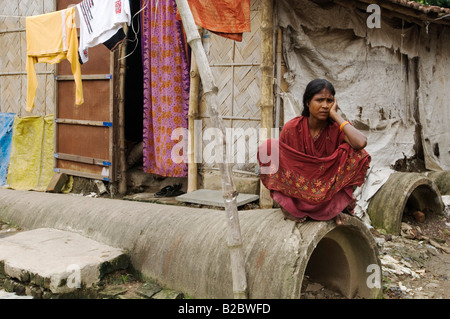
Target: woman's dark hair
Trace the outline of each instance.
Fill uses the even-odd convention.
[[[335,89],[332,83],[324,79],[315,79],[308,83],[303,96],[303,104],[304,108],[302,112],[302,116],[304,116],[308,117],[310,114],[309,106],[308,105],[314,96],[315,95],[324,89],[327,89],[334,97],[335,95]]]

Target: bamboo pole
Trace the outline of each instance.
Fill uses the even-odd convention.
[[[222,132],[221,142],[218,137],[218,144],[223,146],[222,161],[218,163],[221,172],[223,195],[227,220],[227,224],[228,234],[227,238],[230,255],[234,298],[239,299],[246,299],[248,294],[244,257],[242,249],[242,242],[236,198],[238,194],[235,188],[230,164],[226,162],[227,157],[226,155],[227,149],[225,135],[225,128],[219,113],[217,99],[218,89],[215,84],[213,75],[204,49],[191,12],[186,0],[175,0],[186,32],[188,42],[196,59],[202,84],[206,103],[213,126]]]
[[[119,112],[118,125],[119,135],[118,139],[119,141],[120,173],[120,177],[118,191],[120,195],[125,195],[127,191],[127,180],[126,176],[127,170],[127,166],[125,152],[125,113],[124,109],[125,97],[125,84],[126,62],[125,55],[126,57],[126,45],[127,41],[125,41],[121,44],[120,53],[120,60],[119,83],[119,107],[118,114]],[[128,26],[124,23],[124,30],[127,35]]]
[[[273,109],[274,105],[273,84],[274,75],[273,50],[273,0],[263,0],[262,3],[261,39],[261,128],[266,130],[267,134],[265,137],[261,136],[261,142],[265,142],[263,140],[271,137],[273,124]],[[270,191],[260,182],[260,208],[272,208],[273,204],[273,200],[270,196]]]
[[[280,27],[278,27],[277,34],[277,40],[276,63],[276,71],[277,75],[276,92],[276,101],[275,124],[275,129],[279,130],[280,126],[280,113],[281,95],[280,97],[281,89],[281,82],[282,66],[281,68],[282,60],[282,32]]]
[[[196,154],[195,150],[197,149],[195,142],[196,138],[195,133],[195,121],[198,116],[198,112],[199,100],[198,102],[199,92],[200,80],[198,68],[194,53],[192,53],[191,61],[190,82],[189,112],[188,115],[189,140],[188,151],[188,186],[187,191],[188,193],[197,190],[198,184],[198,169],[196,159]],[[202,29],[202,28],[198,27],[197,29],[200,34]]]

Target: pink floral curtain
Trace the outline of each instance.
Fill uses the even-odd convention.
[[[184,161],[180,163],[172,158],[172,149],[180,149],[179,145],[183,139],[179,134],[175,134],[176,139],[172,141],[172,132],[176,129],[181,128],[187,131],[188,125],[189,93],[189,62],[187,46],[181,23],[176,17],[177,11],[175,0],[141,0],[141,7],[148,3],[146,8],[142,13],[142,49],[144,84],[144,109],[143,164],[145,172],[169,177],[187,177],[187,163]],[[177,150],[176,155],[182,155]],[[187,138],[183,143],[187,143]]]

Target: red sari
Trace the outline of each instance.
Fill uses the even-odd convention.
[[[371,160],[370,156],[365,150],[355,151],[349,144],[344,141],[344,133],[339,130],[339,126],[335,123],[327,125],[315,139],[311,138],[307,117],[296,117],[284,125],[279,140],[270,139],[261,145],[258,151],[258,159],[261,169],[260,177],[262,182],[269,190],[274,201],[295,217],[301,218],[307,216],[316,220],[328,220],[334,218],[353,201],[353,186],[361,186],[364,182],[365,176]]]

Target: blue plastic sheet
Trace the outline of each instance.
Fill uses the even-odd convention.
[[[7,181],[7,177],[8,167],[10,162],[11,146],[12,145],[13,127],[14,119],[16,115],[15,113],[0,113],[0,186],[6,185]]]

